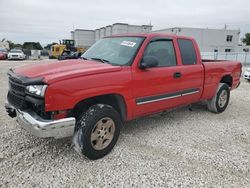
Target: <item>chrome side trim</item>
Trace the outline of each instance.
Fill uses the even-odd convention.
[[[195,91],[191,92],[182,94],[182,96],[192,95],[193,94],[201,92],[199,91]]]
[[[159,96],[159,98],[155,99],[149,99],[147,100],[146,98],[150,98],[148,97],[145,98],[145,101],[140,101],[135,103],[138,105],[141,105],[151,103],[160,101],[167,100],[180,97],[185,96],[186,96],[198,93],[201,91],[198,88],[196,89],[185,90],[180,92],[167,94],[167,95],[171,95],[170,96],[164,97]],[[141,100],[144,98],[140,99]]]
[[[174,96],[161,98],[159,99],[150,100],[143,102],[138,102],[137,105],[140,105],[149,103],[156,102],[164,100],[173,99],[174,98],[181,97],[181,95],[176,95]]]

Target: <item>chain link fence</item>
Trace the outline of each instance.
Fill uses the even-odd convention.
[[[243,66],[250,66],[250,53],[248,52],[201,52],[202,59],[219,60],[232,60],[239,61],[241,62]]]
[[[33,52],[30,52],[33,50],[26,49],[22,49],[24,53],[25,54],[27,59],[32,59],[30,60],[35,59],[33,60],[38,59],[48,59],[49,57],[49,50],[44,50],[46,49],[42,50],[34,50],[37,51],[39,55],[35,55],[31,53]]]

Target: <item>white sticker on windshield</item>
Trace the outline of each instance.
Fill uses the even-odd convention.
[[[127,41],[123,41],[120,45],[132,47],[133,47],[137,44],[135,42]]]

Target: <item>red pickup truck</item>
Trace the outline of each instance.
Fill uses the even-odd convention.
[[[169,109],[202,101],[207,101],[209,111],[217,113],[223,112],[228,104],[231,90],[239,87],[241,74],[241,63],[234,61],[220,61],[202,60],[196,41],[191,38],[172,35],[158,34],[139,34],[137,35],[122,35],[103,38],[97,42],[82,55],[80,59],[24,66],[10,69],[8,73],[9,79],[9,90],[5,107],[11,117],[17,116],[18,121],[24,129],[39,137],[50,137],[59,138],[73,136],[73,142],[77,151],[91,159],[99,159],[111,151],[117,141],[123,122]]]

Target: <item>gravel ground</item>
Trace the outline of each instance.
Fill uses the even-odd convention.
[[[250,120],[248,112],[250,105],[250,84],[243,80],[240,87],[231,93],[231,101],[226,111],[221,114],[214,114],[207,111],[205,106],[201,104],[194,105],[192,112],[185,107],[162,114],[139,119],[126,123],[116,146],[111,153],[102,159],[95,161],[91,161],[78,155],[71,147],[71,139],[40,139],[33,136],[21,129],[14,119],[9,118],[5,112],[4,105],[8,88],[6,72],[11,67],[32,63],[28,62],[0,61],[0,161],[0,187],[98,187],[214,187],[250,187]]]

